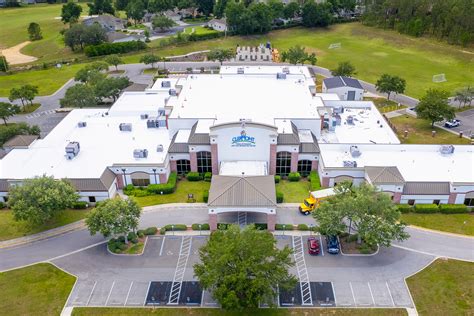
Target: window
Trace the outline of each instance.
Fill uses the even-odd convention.
[[[467,198],[464,200],[464,204],[468,206],[474,206],[474,198]]]
[[[406,204],[411,205],[413,206],[415,204],[415,200],[411,199],[407,201],[409,202]]]
[[[142,187],[148,186],[150,184],[150,180],[149,178],[147,179],[136,179],[132,178],[132,182],[133,186],[137,186]]]
[[[433,200],[433,204],[439,205],[440,204],[440,200]]]
[[[190,172],[191,171],[190,164],[190,160],[186,160],[185,159],[181,160],[177,160],[176,163],[177,169],[177,173],[181,175],[184,175]]]
[[[212,172],[212,163],[211,152],[206,151],[202,151],[197,153],[197,171],[200,173]]]
[[[96,197],[94,196],[89,196],[88,198],[90,203],[95,203],[96,201]]]
[[[308,176],[311,171],[312,167],[312,161],[308,160],[301,160],[299,161],[298,162],[298,172],[304,177]]]
[[[278,152],[276,158],[276,175],[285,176],[287,176],[291,171],[291,153],[287,152]]]

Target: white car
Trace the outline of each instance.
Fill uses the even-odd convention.
[[[446,121],[444,125],[444,126],[448,128],[450,128],[457,127],[461,125],[461,121],[458,119],[452,119],[454,120]]]

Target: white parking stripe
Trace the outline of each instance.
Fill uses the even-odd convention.
[[[95,281],[95,282],[92,289],[88,299],[86,303],[86,306],[88,306],[91,299],[94,291],[97,284],[97,281]]]
[[[162,254],[165,242],[165,238],[166,238],[164,235],[162,242],[159,254],[160,257]]]
[[[370,284],[370,282],[367,282],[368,286],[371,296],[373,303],[374,306],[375,304],[375,302],[372,290]]]
[[[111,294],[115,284],[115,281],[113,281],[112,285],[106,300],[105,305],[106,307],[108,304],[108,302],[110,298]]]
[[[124,306],[127,304],[129,297],[134,281],[132,281],[130,285],[129,289],[127,293],[125,303],[124,301]]]
[[[146,292],[144,301],[143,306],[147,305],[146,304],[147,297],[149,290],[151,286],[151,282],[150,280],[148,287],[147,292]]]
[[[332,292],[333,290],[334,301],[334,305],[337,306],[337,301],[335,289],[333,283],[334,282],[331,282]]]
[[[352,295],[355,307],[356,305],[357,307],[357,304],[354,293],[353,288],[351,282],[349,282],[350,288]]]
[[[387,282],[385,282],[387,288],[392,304],[392,306],[395,306],[393,297],[391,293],[390,289]]]

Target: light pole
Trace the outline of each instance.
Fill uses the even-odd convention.
[[[287,225],[283,224],[283,235],[285,235],[285,230],[286,226]]]
[[[203,225],[199,224],[199,235],[201,235],[201,226]]]
[[[157,170],[158,169],[154,168],[152,170],[154,174],[155,185],[156,184],[157,184],[156,172]]]
[[[311,224],[310,225],[310,237],[312,235],[313,227],[315,225]]]
[[[126,173],[126,169],[124,168],[120,169],[122,170],[125,184],[126,187],[127,185],[127,181],[125,171]]]
[[[172,230],[172,234],[174,237],[174,225],[171,225]]]

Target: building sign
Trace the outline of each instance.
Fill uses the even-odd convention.
[[[242,130],[240,134],[240,136],[233,137],[232,140],[232,147],[254,147],[256,146],[254,137],[247,136],[245,130]]]

